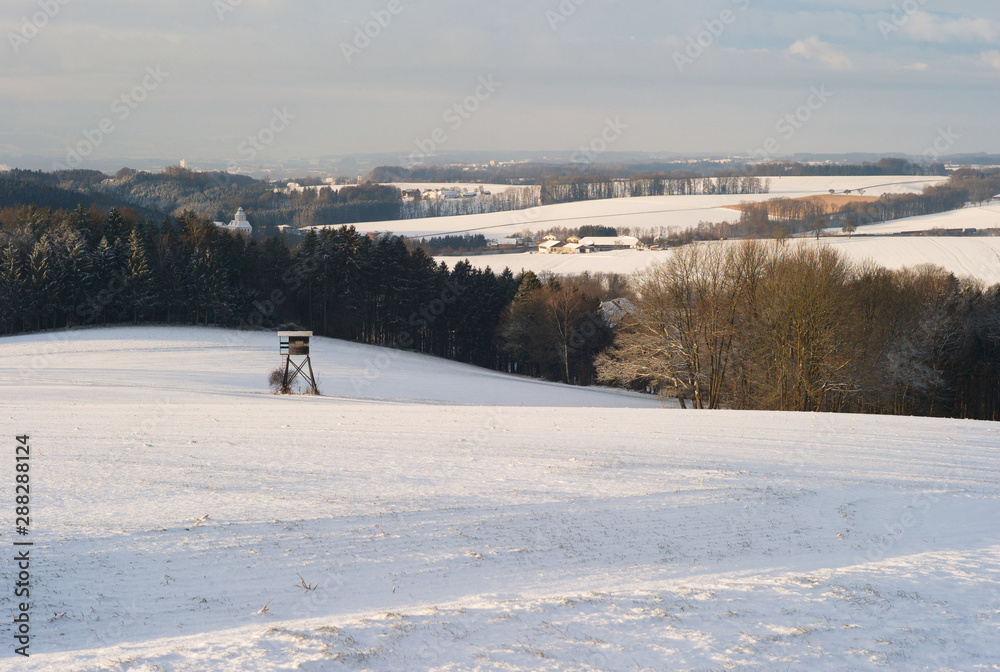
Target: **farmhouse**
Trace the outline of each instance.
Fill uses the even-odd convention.
[[[561,248],[566,244],[561,241],[553,238],[539,244],[539,254],[554,254],[561,253]]]
[[[591,252],[608,251],[628,249],[641,249],[643,246],[639,239],[631,236],[622,236],[620,237],[588,237],[582,238],[579,242]]]

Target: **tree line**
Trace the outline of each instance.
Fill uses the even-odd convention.
[[[666,261],[639,274],[633,286],[632,309],[623,316],[611,347],[596,359],[600,381],[669,394],[696,408],[720,408],[932,415],[1000,420],[1000,285],[989,289],[932,267],[893,271],[870,264],[853,264],[829,247],[746,241],[732,244],[699,244],[679,249]]]
[[[585,275],[575,281],[541,280],[531,273],[516,276],[509,270],[476,269],[466,262],[438,264],[420,248],[409,248],[402,237],[361,235],[352,226],[312,231],[293,249],[277,236],[260,243],[221,230],[190,212],[157,224],[113,209],[103,215],[97,208],[53,211],[32,206],[0,212],[0,334],[10,334],[75,327],[126,324],[211,325],[254,330],[294,323],[324,336],[430,354],[494,369],[583,384],[592,381],[594,356],[608,342],[609,332],[600,319],[600,297],[625,291],[620,279]]]
[[[498,193],[484,194],[471,198],[441,199],[420,199],[404,202],[400,214],[400,219],[416,219],[434,217],[455,216],[524,210],[535,207],[541,204],[540,190],[537,186],[510,187]]]
[[[170,324],[213,325],[246,329],[269,329],[291,321],[325,336],[428,353],[505,371],[516,365],[495,337],[504,311],[516,294],[519,282],[508,269],[498,274],[459,263],[450,269],[417,249],[409,250],[401,237],[365,237],[350,226],[310,233],[293,249],[276,236],[259,243],[221,230],[190,212],[157,224],[113,209],[102,215],[96,208],[54,211],[33,207],[3,210],[0,223],[0,334],[11,334],[69,327],[120,324]]]
[[[636,197],[674,195],[735,195],[768,193],[770,188],[769,180],[748,176],[730,176],[691,178],[678,178],[661,175],[639,176],[624,179],[590,175],[575,175],[546,179],[541,186],[540,200],[542,205],[591,200]]]
[[[783,176],[889,176],[914,175],[943,176],[949,173],[943,163],[938,162],[927,165],[914,163],[902,158],[885,157],[876,162],[841,163],[819,163],[807,164],[791,161],[771,161],[758,163],[746,168],[745,173],[750,175],[778,177]]]

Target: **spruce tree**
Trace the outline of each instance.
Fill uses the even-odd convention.
[[[125,302],[131,309],[134,324],[139,322],[139,316],[148,314],[151,306],[152,290],[152,274],[148,261],[145,240],[138,227],[133,227],[127,242],[127,260],[125,268],[125,287],[124,298]]]
[[[17,249],[9,243],[3,250],[0,259],[0,321],[3,325],[5,332],[18,332],[23,328],[26,309],[25,301],[26,295],[26,285],[24,275],[23,261]]]

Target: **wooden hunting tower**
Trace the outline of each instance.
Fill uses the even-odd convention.
[[[282,390],[290,390],[292,383],[296,377],[301,375],[304,380],[308,383],[313,394],[319,394],[313,371],[309,354],[309,345],[312,331],[278,331],[280,351],[283,362]],[[293,358],[302,358],[299,362],[295,362]]]

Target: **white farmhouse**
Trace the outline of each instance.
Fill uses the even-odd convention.
[[[644,246],[638,238],[631,236],[621,236],[619,237],[587,237],[580,239],[581,245],[589,251],[609,251],[627,249],[640,249]]]
[[[236,213],[233,220],[228,224],[219,221],[213,222],[216,226],[231,232],[242,233],[249,236],[252,235],[253,230],[242,207],[240,207]]]

